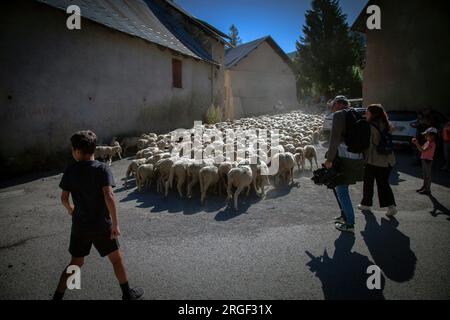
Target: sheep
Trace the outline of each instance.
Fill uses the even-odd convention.
[[[199,172],[199,179],[201,195],[201,204],[203,205],[205,201],[206,196],[208,189],[212,186],[216,187],[216,192],[217,190],[217,185],[219,181],[218,167],[214,166],[204,166]]]
[[[132,175],[136,176],[137,170],[138,169],[140,165],[146,164],[146,160],[145,158],[143,159],[138,159],[132,160],[127,169],[125,179],[124,185],[127,186],[128,180],[128,178]]]
[[[94,158],[96,159],[100,158],[101,160],[105,160],[110,157],[111,151],[111,147],[107,146],[97,146],[94,153]]]
[[[309,146],[305,146],[304,151],[304,158],[308,160],[310,162],[311,166],[311,172],[313,169],[313,163],[312,161],[314,158],[317,169],[319,169],[319,167],[317,159],[317,151],[315,147],[311,145],[307,145]]]
[[[295,165],[295,160],[294,156],[290,153],[282,153],[275,155],[275,157],[271,159],[273,160],[271,161],[278,161],[278,166],[279,166],[277,174],[275,176],[275,184],[278,184],[277,181],[284,177],[286,183],[294,183],[293,176],[293,172]]]
[[[157,181],[157,192],[163,192],[164,190],[164,197],[168,197],[169,183],[170,171],[174,163],[174,160],[169,158],[164,158],[166,159],[162,159],[157,162],[155,172],[157,172],[158,176]]]
[[[234,198],[234,208],[237,212],[238,208],[238,198],[241,192],[246,188],[248,188],[247,196],[249,193],[253,180],[253,176],[252,169],[248,166],[239,166],[230,170],[228,174],[228,180],[227,193],[228,197],[227,200],[230,201]],[[236,190],[233,196],[232,189],[235,186]]]
[[[199,173],[202,168],[209,165],[214,165],[214,161],[211,159],[206,159],[201,162],[196,161],[189,163],[187,170],[188,183],[187,186],[187,196],[189,199],[192,198],[192,190],[199,182]]]
[[[305,160],[303,154],[304,153],[295,153],[294,158],[295,158],[295,162],[297,165],[299,171],[300,171],[304,170]]]
[[[122,147],[120,146],[119,142],[115,141],[112,145],[111,154],[111,159],[115,157],[113,156],[118,156],[120,160],[122,160],[122,156],[121,155],[122,151]]]
[[[261,160],[259,164],[254,164],[250,165],[253,175],[253,179],[252,184],[255,192],[259,197],[263,197],[265,194],[265,185],[271,186],[270,185],[270,183],[267,175],[268,175],[269,170],[266,164],[262,161]]]
[[[171,168],[169,178],[169,184],[170,188],[173,188],[173,182],[175,178],[177,182],[177,190],[179,194],[180,198],[183,198],[183,193],[182,188],[185,183],[186,183],[187,177],[187,168],[190,162],[186,159],[181,159],[177,161],[176,161]]]
[[[139,139],[137,142],[137,147],[138,151],[145,149],[148,145],[148,143],[149,143],[147,139]]]
[[[227,189],[227,184],[228,174],[231,169],[236,167],[236,163],[234,162],[222,162],[219,166],[218,170],[219,178],[219,193],[222,193],[222,187],[224,191],[225,190]]]
[[[148,188],[151,184],[151,180],[153,177],[154,172],[154,168],[153,165],[149,164],[143,164],[145,165],[140,165],[137,170],[136,179],[138,191],[141,192],[143,187]]]
[[[126,154],[129,148],[137,148],[139,138],[137,137],[127,137],[123,139],[122,139],[121,143],[120,143],[123,149],[123,153]]]
[[[315,131],[314,133],[313,131],[312,138],[312,142],[314,145],[318,145],[320,141],[319,142],[320,138],[320,133],[319,131]]]

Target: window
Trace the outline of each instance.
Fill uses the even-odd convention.
[[[182,61],[177,59],[172,59],[172,82],[173,80],[172,86],[175,88],[182,88]]]

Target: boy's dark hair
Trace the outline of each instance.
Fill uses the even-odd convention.
[[[80,131],[73,134],[70,140],[71,140],[72,147],[76,150],[80,150],[83,154],[94,154],[96,147],[97,138],[94,132],[88,130],[86,131]]]

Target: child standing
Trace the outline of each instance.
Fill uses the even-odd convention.
[[[448,120],[448,121],[443,129],[442,135],[443,137],[444,146],[444,150],[445,164],[442,170],[450,172],[450,115],[447,116]]]
[[[421,153],[421,158],[423,174],[424,183],[421,189],[417,190],[418,193],[424,195],[431,195],[432,170],[432,166],[434,158],[436,147],[436,137],[438,132],[436,128],[431,127],[422,134],[425,135],[426,140],[425,144],[421,146],[417,140],[418,139],[413,139],[412,142],[417,148]]]
[[[84,264],[84,257],[89,255],[92,245],[94,246],[102,257],[107,256],[111,262],[117,279],[121,288],[124,300],[137,300],[142,298],[144,293],[142,288],[130,289],[117,238],[120,234],[114,193],[112,189],[115,185],[113,176],[108,166],[93,159],[96,146],[96,135],[91,131],[81,131],[76,133],[71,137],[72,153],[76,163],[67,168],[60,183],[62,191],[61,200],[68,213],[72,218],[72,224],[69,251],[72,257],[68,267],[64,270],[60,278],[59,284],[53,296],[53,300],[61,300],[67,287],[67,281],[68,277],[67,268],[72,265],[80,267]],[[72,194],[73,205],[68,199]]]

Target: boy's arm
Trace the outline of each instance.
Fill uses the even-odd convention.
[[[61,197],[61,201],[63,205],[67,210],[69,214],[69,215],[73,215],[74,207],[74,205],[70,204],[69,198],[70,194],[70,192],[68,191],[62,191]]]
[[[118,222],[117,211],[115,196],[111,186],[104,186],[103,189],[104,199],[112,220],[112,227],[111,238],[115,238],[119,236],[120,235],[120,231]]]

